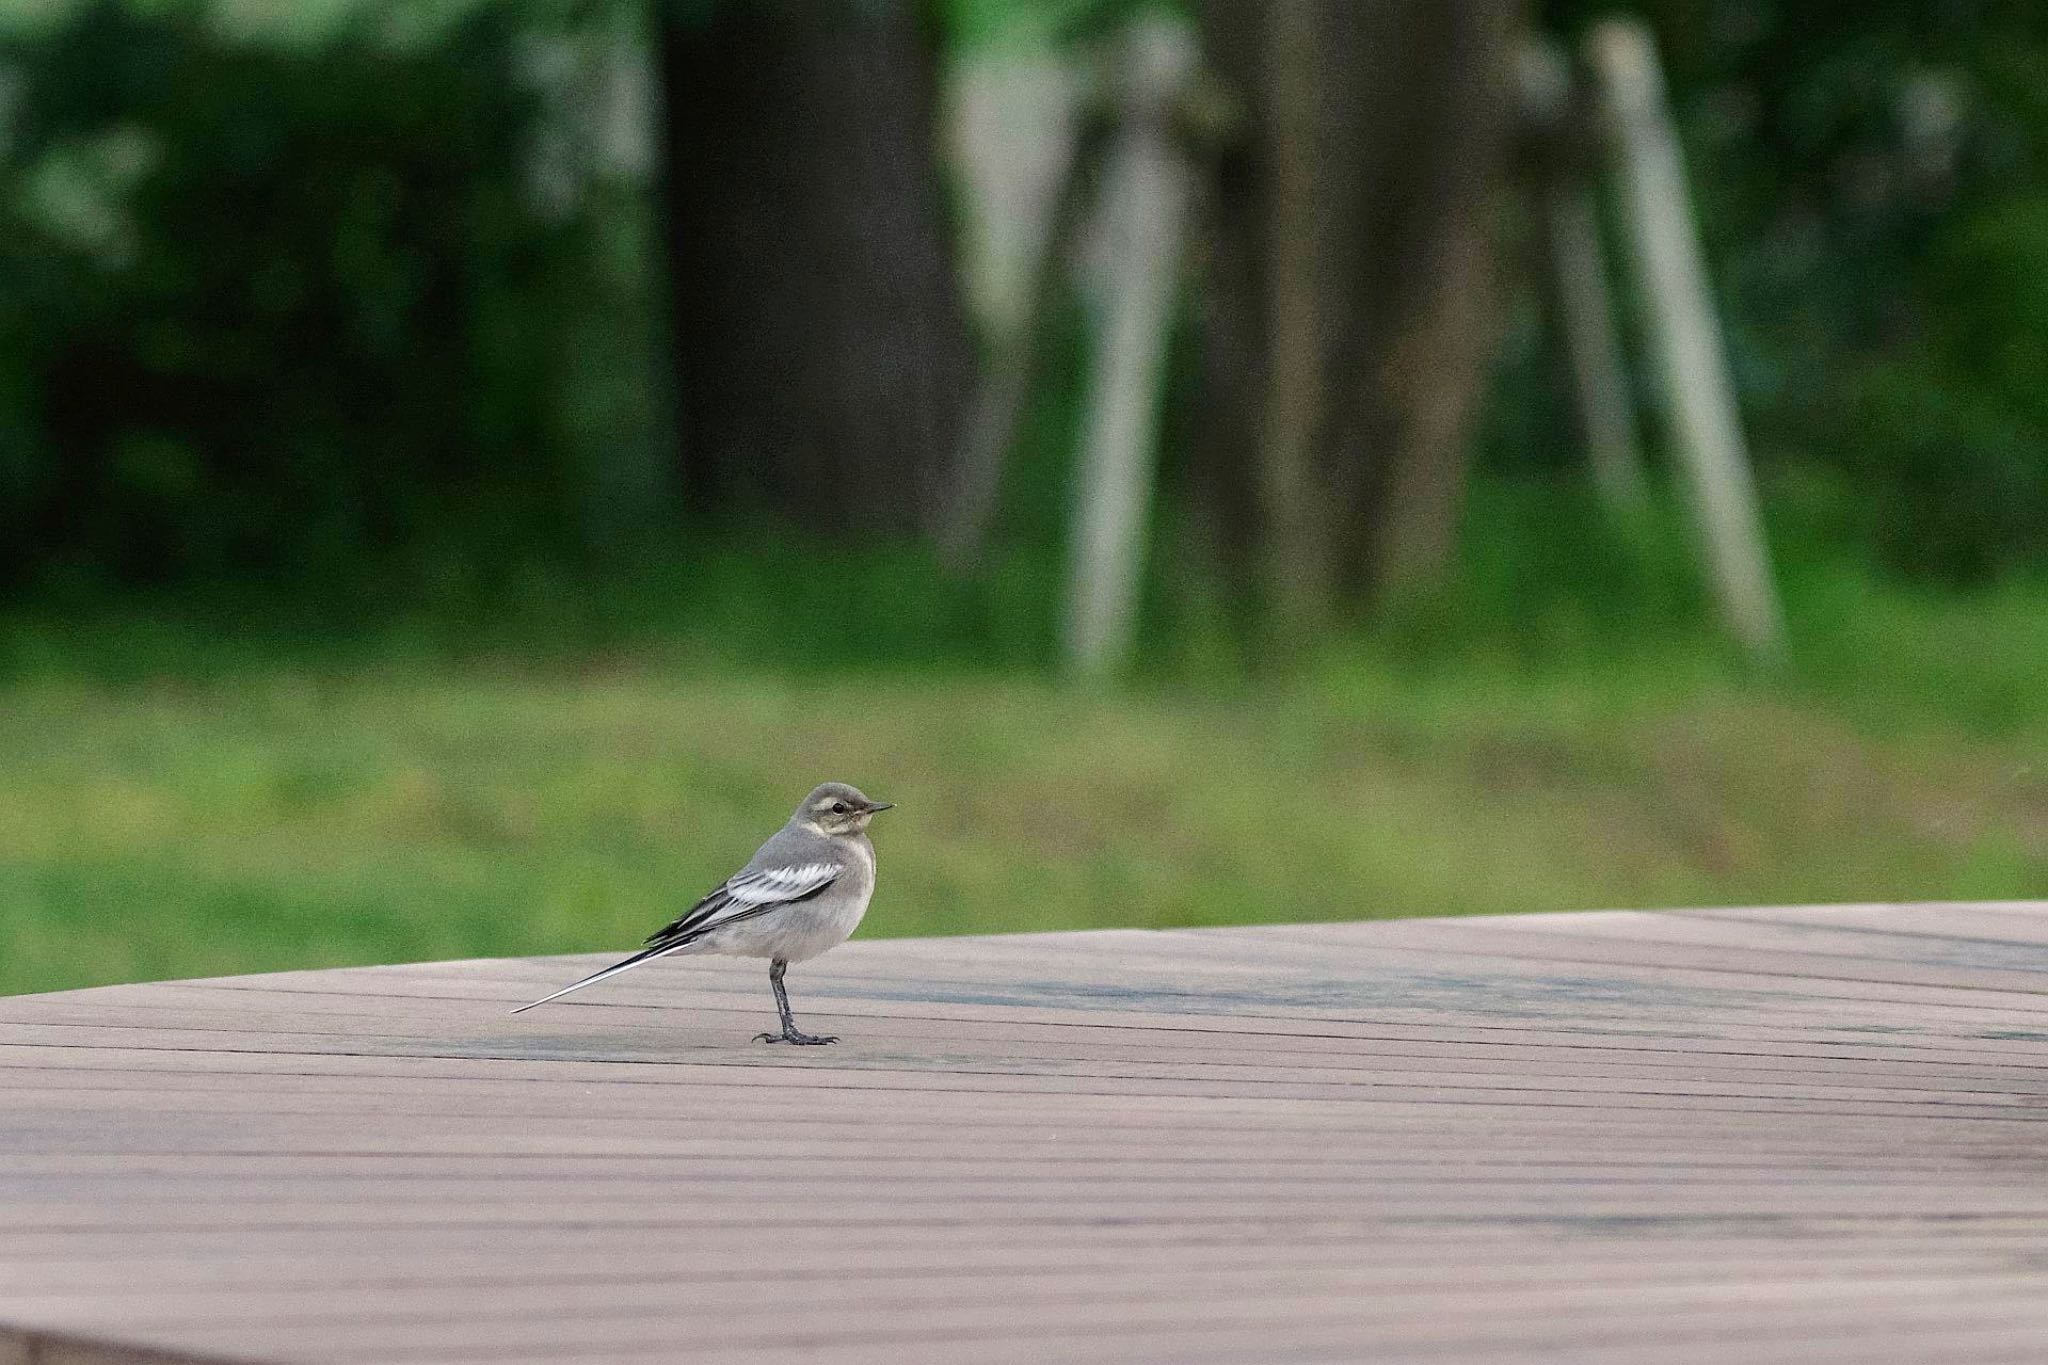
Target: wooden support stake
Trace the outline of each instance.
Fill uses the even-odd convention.
[[[1174,140],[1173,112],[1197,65],[1196,43],[1185,26],[1159,15],[1134,21],[1125,40],[1121,122],[1105,158],[1101,203],[1108,258],[1112,260],[1087,385],[1065,635],[1068,663],[1079,674],[1110,673],[1127,659],[1135,631],[1137,599],[1150,513],[1160,391],[1194,176]]]
[[[1670,396],[1674,436],[1703,539],[1716,597],[1732,631],[1751,656],[1767,659],[1783,648],[1782,615],[1771,576],[1750,467],[1692,216],[1680,150],[1665,107],[1662,78],[1648,33],[1638,22],[1615,20],[1600,25],[1587,40],[1589,60],[1601,79],[1614,152],[1629,209],[1633,262],[1650,315],[1651,331]]]
[[[1582,150],[1588,139],[1570,60],[1560,46],[1546,39],[1526,42],[1517,56],[1523,122],[1536,136],[1535,191],[1543,223],[1550,295],[1569,369],[1572,398],[1598,491],[1611,514],[1624,521],[1635,520],[1645,504],[1645,482],[1623,358],[1616,328],[1589,163]]]
[[[1645,485],[1623,359],[1615,329],[1593,195],[1584,184],[1559,179],[1543,189],[1543,210],[1556,299],[1578,413],[1596,486],[1610,511],[1623,518],[1637,515],[1645,505]]]
[[[971,303],[986,340],[985,364],[954,466],[938,532],[941,557],[956,572],[971,568],[980,558],[1033,373],[1057,282],[1080,215],[1085,76],[1062,52],[1002,52],[969,62],[958,72],[952,125],[954,156],[970,192],[965,270]]]

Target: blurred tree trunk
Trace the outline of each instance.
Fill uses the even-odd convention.
[[[1442,568],[1455,542],[1470,417],[1486,380],[1493,338],[1491,218],[1510,150],[1518,0],[1207,0],[1202,23],[1210,65],[1240,95],[1249,125],[1217,167],[1201,357],[1204,410],[1195,424],[1192,481],[1225,562],[1253,583],[1283,630],[1303,630],[1341,604]]]
[[[666,24],[663,47],[680,434],[686,494],[697,509],[761,508],[822,532],[929,530],[971,386],[972,354],[947,246],[934,148],[934,56],[913,0],[716,0],[685,8]]]

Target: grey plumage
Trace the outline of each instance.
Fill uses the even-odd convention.
[[[873,815],[891,804],[873,801],[848,784],[828,782],[811,791],[784,826],[740,870],[647,940],[642,951],[512,1012],[519,1013],[610,978],[644,962],[674,954],[720,954],[770,958],[770,979],[782,1025],[780,1034],[759,1034],[761,1040],[808,1044],[836,1042],[836,1038],[803,1034],[794,1025],[782,979],[787,963],[807,961],[848,938],[862,919],[874,886],[876,860],[866,830]]]

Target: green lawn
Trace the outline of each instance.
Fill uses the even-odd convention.
[[[814,780],[847,778],[901,806],[878,823],[882,884],[863,934],[898,935],[1670,905],[2048,894],[2048,613],[2039,594],[1930,605],[1837,601],[1816,587],[1798,599],[1801,657],[1787,674],[1752,680],[1697,643],[1569,652],[1550,662],[1477,650],[1430,662],[1360,647],[1260,686],[1153,679],[1116,692],[1075,690],[1027,669],[750,667],[714,652],[663,647],[315,656],[253,647],[214,661],[117,667],[118,648],[16,650],[0,709],[0,993],[146,978],[410,959],[626,948],[743,859]]]

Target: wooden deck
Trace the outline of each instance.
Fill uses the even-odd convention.
[[[0,1001],[0,1363],[54,1365],[149,1361],[1008,1362],[1074,1361],[2035,1362],[2048,1360],[2048,902],[1565,916],[859,943],[790,974],[801,1021],[846,1037],[836,1049],[789,1050],[748,1041],[773,1015],[757,964],[701,960],[659,965],[516,1020],[505,1011],[602,959],[454,963],[133,986]]]

